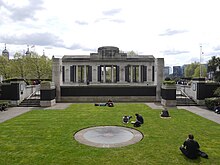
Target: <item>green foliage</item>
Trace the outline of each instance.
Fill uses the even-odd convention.
[[[0,75],[2,75],[4,79],[5,77],[6,79],[11,77],[12,75],[11,74],[10,61],[4,56],[0,56]]]
[[[211,59],[211,60],[208,61],[208,71],[213,73],[213,74],[215,81],[218,81],[219,83],[220,79],[220,71],[217,71],[217,68],[220,67],[220,57],[216,57],[214,55]]]
[[[194,69],[194,74],[191,76],[194,78],[200,77],[200,66],[197,66],[195,70]],[[206,77],[207,75],[207,70],[203,65],[201,66],[202,72],[202,77]]]
[[[127,55],[130,56],[138,55],[138,53],[132,50],[130,51],[129,52],[128,50]]]
[[[215,58],[217,57],[216,56],[212,56],[212,57],[208,62],[208,71],[210,72],[214,72],[215,73],[217,69],[218,66],[220,66],[220,57]]]
[[[193,78],[200,77],[200,63],[196,62],[190,64],[185,68],[184,75],[185,77],[189,77]],[[202,71],[201,74],[202,72],[202,77],[206,77],[207,75],[207,70],[204,66],[203,64],[201,67]]]
[[[111,165],[134,164],[138,164],[143,165],[148,164],[152,165],[165,164],[173,165],[212,164],[220,164],[219,153],[220,153],[219,142],[220,129],[218,124],[189,112],[184,110],[169,109],[171,119],[161,119],[159,116],[161,111],[151,109],[144,104],[115,104],[115,107],[97,107],[92,104],[74,104],[64,110],[34,110],[0,124],[0,137],[1,155],[0,160],[1,164],[15,165],[23,164],[54,164],[63,165],[68,164],[75,165],[88,165],[107,164]],[[144,137],[140,142],[133,145],[117,148],[97,148],[84,145],[77,142],[73,137],[76,132],[81,129],[93,126],[110,125],[116,125],[134,128],[131,124],[124,125],[121,121],[123,115],[133,115],[132,120],[135,120],[134,113],[140,113],[145,118],[145,122],[140,128],[135,128],[143,133]],[[200,143],[201,149],[210,155],[210,159],[204,159],[200,158],[196,160],[190,160],[185,158],[178,149],[189,133],[193,133],[196,139]]]
[[[215,107],[220,104],[220,98],[216,97],[212,97],[214,98],[207,98],[205,99],[205,103],[206,107],[210,110],[214,110]]]
[[[214,94],[215,96],[220,97],[220,87],[219,87],[215,90]]]
[[[169,85],[173,84],[176,84],[176,82],[172,80],[166,81],[167,80],[163,81],[164,86],[166,84],[171,84]]]
[[[214,77],[215,81],[220,82],[220,71],[216,71],[214,75]]]
[[[52,60],[47,57],[43,55],[43,56],[38,55],[37,53],[31,52],[31,55],[23,55],[20,53],[15,53],[14,58],[9,60],[6,58],[2,56],[0,56],[0,75],[2,75],[4,79],[15,77],[27,79],[51,79],[52,75]]]

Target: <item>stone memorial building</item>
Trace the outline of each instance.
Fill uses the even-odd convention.
[[[156,58],[152,55],[136,55],[130,56],[125,53],[121,53],[117,47],[107,46],[98,48],[98,53],[90,53],[90,55],[65,55],[61,58],[53,58],[52,80],[55,84],[56,88],[56,100],[59,102],[105,102],[109,99],[120,102],[124,102],[139,101],[143,102],[152,101],[160,101],[160,94],[163,78],[164,58]]]

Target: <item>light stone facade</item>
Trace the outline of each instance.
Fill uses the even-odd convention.
[[[117,86],[152,86],[156,87],[156,101],[160,101],[160,90],[163,79],[164,58],[156,58],[152,55],[136,55],[130,56],[125,53],[121,53],[118,47],[106,46],[98,48],[98,53],[90,53],[90,55],[64,55],[61,59],[57,58],[53,58],[53,73],[52,80],[55,84],[56,88],[56,96],[58,100],[62,100],[60,88],[66,86]]]

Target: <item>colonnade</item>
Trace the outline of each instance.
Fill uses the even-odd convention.
[[[154,66],[134,65],[73,65],[69,66],[63,66],[62,69],[63,79],[63,83],[71,83],[69,82],[78,83],[86,83],[90,82],[95,83],[116,83],[118,82],[122,83],[126,82],[133,83],[150,82],[154,81]]]

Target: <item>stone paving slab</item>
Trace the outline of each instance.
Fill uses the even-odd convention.
[[[43,107],[10,107],[5,111],[0,111],[0,123],[1,123],[8,120],[25,113],[29,111],[38,109],[53,110],[61,110],[66,109],[69,105],[70,107],[71,103],[55,103],[57,104],[51,107],[41,108]]]
[[[4,122],[5,121],[20,115],[32,110],[33,107],[10,107],[5,111],[1,111],[0,114],[0,123]]]
[[[214,113],[214,112],[209,110],[204,106],[177,106],[177,109],[184,109],[200,116],[215,122],[219,124],[220,124],[220,114]],[[146,103],[146,105],[147,105],[153,109],[157,109],[162,110],[163,108],[163,106],[161,104],[157,103]]]
[[[48,110],[63,110],[67,108],[72,104],[74,103],[56,103],[56,104],[50,107],[43,108],[43,109]]]
[[[176,108],[180,109],[184,109],[191,112],[203,117],[212,121],[216,122],[216,123],[220,124],[220,114],[215,113],[214,111],[211,111],[207,109],[206,108],[201,106],[202,107],[198,106],[179,106]]]

